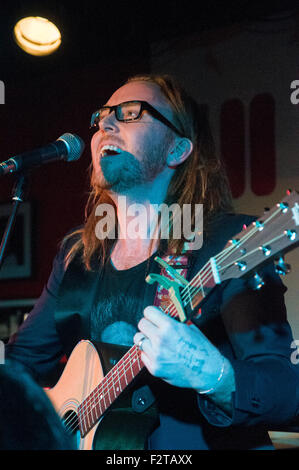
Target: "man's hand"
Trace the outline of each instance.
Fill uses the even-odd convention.
[[[142,340],[142,351],[141,358],[148,371],[153,375],[161,378],[170,384],[178,387],[191,388],[199,391],[204,390],[208,390],[215,387],[220,376],[226,360],[226,366],[231,368],[229,361],[221,355],[217,348],[213,345],[195,325],[189,325],[179,322],[163,313],[156,307],[149,306],[144,311],[144,316],[139,322],[138,327],[140,331],[134,337],[134,343],[137,344]]]

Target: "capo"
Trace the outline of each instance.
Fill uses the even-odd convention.
[[[157,261],[166,271],[173,279],[170,279],[162,275],[153,273],[149,274],[145,279],[147,283],[152,284],[155,282],[159,283],[162,287],[168,290],[170,299],[173,303],[178,313],[181,322],[186,322],[187,318],[184,311],[184,308],[179,289],[180,287],[184,287],[189,284],[184,277],[175,271],[175,269],[162,259],[158,257],[155,257],[155,261]]]

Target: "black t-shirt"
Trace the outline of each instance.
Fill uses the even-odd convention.
[[[91,339],[93,341],[131,346],[133,342],[134,335],[137,331],[137,325],[143,314],[144,306],[144,299],[146,284],[145,279],[153,262],[154,254],[151,258],[129,269],[123,270],[117,270],[109,259],[104,268],[96,301],[91,313]]]

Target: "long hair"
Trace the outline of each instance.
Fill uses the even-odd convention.
[[[215,147],[208,119],[206,107],[198,104],[173,78],[167,75],[137,75],[128,79],[126,83],[137,81],[143,81],[153,83],[159,86],[161,91],[171,105],[175,122],[182,134],[193,142],[193,151],[184,162],[177,167],[170,182],[164,203],[169,204],[177,203],[181,209],[184,204],[191,204],[191,220],[194,225],[194,209],[196,204],[203,204],[204,231],[208,228],[211,217],[216,213],[222,211],[232,211],[232,198],[226,174],[221,160],[216,154]],[[76,235],[76,241],[72,245],[66,256],[66,263],[70,262],[75,255],[80,253],[83,264],[87,270],[91,270],[91,260],[95,255],[104,264],[106,259],[109,258],[114,241],[108,238],[96,237],[96,230],[97,219],[94,211],[99,204],[106,203],[114,205],[106,190],[97,187],[92,167],[90,167],[90,191],[85,210],[85,222],[83,227],[70,234],[64,241]],[[185,239],[178,239],[170,236],[167,242],[166,252],[181,253]]]

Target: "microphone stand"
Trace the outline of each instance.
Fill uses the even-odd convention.
[[[27,188],[27,184],[29,179],[28,174],[24,172],[19,174],[13,188],[12,195],[13,204],[12,205],[12,210],[7,223],[5,231],[3,235],[0,247],[0,269],[1,269],[4,259],[5,250],[7,246],[10,237],[15,221],[18,209],[20,205],[24,200],[26,188]]]

